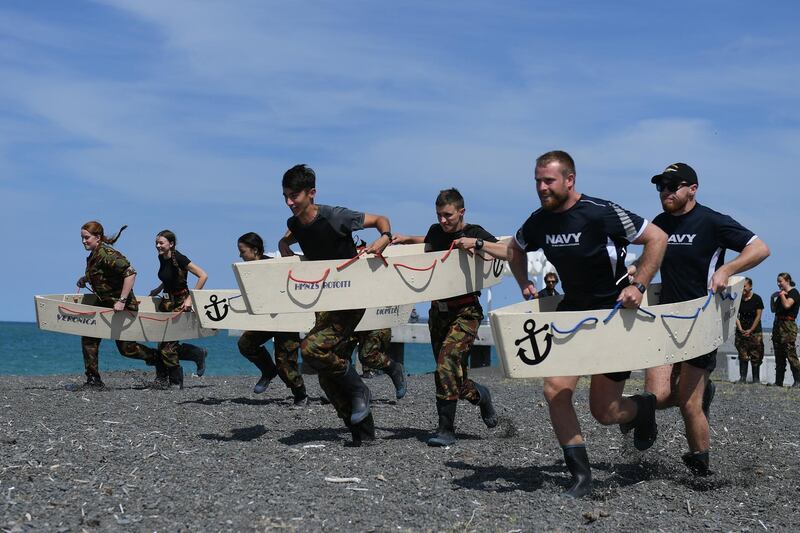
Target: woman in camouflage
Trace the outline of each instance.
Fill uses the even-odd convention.
[[[110,238],[105,236],[103,227],[98,221],[89,221],[81,227],[81,240],[86,250],[90,252],[87,258],[85,274],[77,282],[78,288],[85,288],[88,282],[98,299],[97,306],[113,308],[116,313],[125,310],[134,312],[138,310],[138,303],[133,292],[136,271],[132,268],[126,257],[112,247],[122,232],[128,226],[123,226],[116,235]],[[81,342],[87,379],[85,387],[100,388],[104,386],[98,370],[98,357],[101,338],[82,337]],[[155,364],[158,358],[157,351],[135,342],[116,340],[118,351],[125,357],[143,360],[149,364]]]
[[[790,274],[783,272],[778,275],[777,280],[779,291],[773,294],[771,300],[771,308],[775,316],[772,334],[772,340],[774,349],[776,368],[776,386],[782,386],[786,368],[786,362],[789,362],[794,381],[793,387],[800,387],[800,361],[797,356],[796,349],[797,326],[796,321],[797,314],[800,307],[800,294],[797,290]]]
[[[298,366],[298,352],[300,345],[300,338],[297,332],[285,332],[281,333],[258,331],[245,331],[237,342],[240,353],[254,364],[261,372],[261,376],[252,392],[259,394],[265,392],[271,382],[277,375],[291,389],[295,406],[302,406],[308,404],[308,399],[303,379]],[[268,259],[264,252],[264,245],[263,240],[257,233],[249,232],[239,238],[237,244],[240,258],[244,261]],[[275,363],[264,345],[270,338],[274,338]]]
[[[155,243],[159,260],[158,278],[162,282],[149,294],[153,297],[165,291],[166,297],[162,298],[158,307],[161,312],[180,311],[190,311],[192,302],[187,283],[189,271],[198,278],[195,289],[202,289],[208,277],[205,271],[176,249],[177,238],[171,230],[163,230],[156,235]],[[158,349],[160,356],[156,365],[157,373],[157,382],[167,387],[174,384],[183,389],[183,370],[180,364],[180,359],[196,361],[198,368],[198,377],[203,374],[205,367],[206,349],[189,344],[182,344],[177,341],[159,342]]]

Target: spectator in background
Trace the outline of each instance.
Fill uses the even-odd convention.
[[[742,299],[736,323],[735,346],[739,355],[740,376],[739,383],[746,383],[748,361],[752,369],[752,383],[760,383],[760,367],[763,361],[764,353],[761,319],[764,306],[761,297],[752,291],[752,282],[751,278],[745,278]]]
[[[783,272],[778,275],[777,279],[778,291],[771,296],[771,309],[775,316],[772,333],[772,340],[774,349],[776,368],[776,375],[775,386],[782,386],[786,369],[786,363],[788,359],[794,381],[793,387],[800,387],[800,364],[796,352],[796,345],[797,327],[796,320],[798,309],[800,305],[800,295],[790,274]]]
[[[540,291],[538,293],[537,298],[548,296],[552,296],[560,294],[556,289],[556,285],[560,282],[558,276],[555,272],[550,272],[545,275],[544,280],[545,287]]]

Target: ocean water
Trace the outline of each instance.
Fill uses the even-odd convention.
[[[79,336],[40,331],[35,323],[0,322],[0,375],[36,375],[83,374],[84,370]],[[229,336],[226,331],[222,331],[216,336],[188,341],[189,343],[205,347],[209,352],[206,375],[216,376],[235,375],[256,375],[260,372],[237,351],[237,337]],[[412,374],[420,374],[431,372],[436,368],[430,344],[406,344],[404,352],[406,372]],[[100,372],[133,369],[152,369],[140,361],[126,358],[119,354],[113,341],[103,340],[100,350]],[[492,347],[492,367],[498,364],[497,355]],[[194,372],[194,363],[184,362],[187,371]],[[272,341],[266,346],[270,353],[274,353]]]

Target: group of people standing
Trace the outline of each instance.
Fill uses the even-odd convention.
[[[774,315],[774,321],[771,335],[775,361],[775,386],[783,386],[788,361],[793,379],[792,387],[800,387],[800,362],[798,358],[796,348],[797,326],[796,321],[800,303],[800,295],[790,274],[785,271],[777,275],[778,291],[772,294],[770,300],[770,308]],[[751,368],[753,384],[761,382],[760,370],[764,357],[764,347],[762,325],[762,317],[764,306],[762,298],[753,291],[752,279],[746,278],[736,324],[735,345],[739,358],[740,383],[747,383],[748,364]]]
[[[466,223],[464,197],[454,188],[442,190],[434,201],[437,219],[424,236],[393,235],[388,217],[317,203],[316,173],[306,165],[297,165],[284,172],[282,183],[284,201],[292,213],[278,246],[282,257],[295,254],[291,246],[297,243],[308,260],[350,259],[358,253],[352,232],[374,227],[380,235],[363,249],[365,253],[378,255],[388,246],[424,242],[432,252],[456,248],[507,260],[524,298],[555,294],[556,273],[546,276],[546,287],[538,290],[527,274],[527,252],[541,250],[558,271],[564,293],[558,311],[581,311],[616,307],[637,308],[654,275],[660,270],[662,281],[661,304],[694,299],[725,290],[730,276],[756,266],[769,255],[769,249],[758,237],[731,218],[697,203],[698,176],[688,164],[675,163],[650,179],[657,189],[662,212],[650,222],[610,201],[577,192],[575,162],[565,151],[550,151],[536,159],[534,180],[541,207],[533,212],[507,244],[480,226]],[[679,406],[683,418],[689,450],[681,459],[695,475],[708,475],[710,442],[708,418],[715,387],[709,378],[717,362],[715,351],[685,362],[646,370],[645,390],[630,397],[622,395],[630,371],[591,376],[589,404],[592,415],[602,425],[618,424],[623,433],[633,432],[634,447],[647,451],[657,440],[656,410]],[[305,362],[318,372],[320,385],[357,445],[376,438],[370,391],[350,361],[364,309],[318,312],[314,326],[303,339],[290,335],[276,337],[277,369],[262,344],[273,334],[249,332],[240,339],[240,351],[263,371],[255,392],[262,390],[278,374],[294,392],[296,404],[305,401],[305,389],[296,370],[296,344]],[[431,302],[429,327],[435,363],[435,395],[439,427],[427,442],[431,447],[456,444],[455,419],[459,399],[477,406],[484,424],[491,429],[499,423],[489,388],[468,378],[467,358],[483,316],[478,291]],[[545,377],[544,392],[553,428],[573,480],[565,495],[579,498],[591,492],[590,462],[573,400],[579,376]],[[119,282],[101,298],[120,310],[132,304],[133,271],[121,255],[104,243],[86,249],[116,258]],[[160,357],[142,355],[148,348],[118,343],[124,356],[158,360],[172,382],[175,350],[159,348]],[[238,240],[242,260],[263,259],[263,241],[252,233]],[[395,385],[398,399],[406,392],[402,366],[388,359],[371,364],[384,367]],[[198,275],[198,289],[205,280],[175,253],[174,246],[163,248],[165,261]],[[645,247],[636,265],[625,267],[626,248],[631,243]],[[786,290],[778,301],[798,303],[797,291]],[[725,249],[737,251],[739,255],[725,262]],[[91,240],[98,234],[83,229]],[[281,372],[281,362],[293,370]],[[172,305],[187,305],[184,298]]]

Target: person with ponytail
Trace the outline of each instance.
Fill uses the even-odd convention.
[[[308,404],[308,398],[301,373],[298,366],[298,352],[300,345],[300,338],[298,333],[278,333],[258,331],[245,331],[237,342],[240,353],[254,364],[261,372],[261,376],[252,391],[258,395],[266,391],[272,379],[278,376],[292,392],[295,406],[302,406]],[[237,242],[240,258],[244,261],[251,261],[271,258],[264,254],[263,239],[257,234],[252,231],[241,236]],[[271,338],[274,338],[275,354],[275,363],[264,345]]]
[[[796,352],[796,339],[798,330],[796,320],[800,304],[800,292],[795,288],[796,284],[789,273],[783,272],[777,276],[777,283],[779,290],[771,296],[771,309],[774,314],[774,321],[772,333],[772,339],[775,357],[776,371],[775,385],[782,387],[788,360],[794,382],[792,387],[800,387],[800,364]]]
[[[159,259],[158,279],[162,282],[149,294],[156,297],[163,291],[167,295],[159,302],[159,311],[165,312],[174,311],[190,311],[192,302],[188,287],[187,280],[189,271],[198,278],[195,289],[202,289],[208,277],[205,271],[176,249],[177,239],[173,231],[163,230],[156,235],[155,243]],[[159,342],[158,349],[160,356],[157,366],[157,382],[163,385],[177,385],[183,389],[183,370],[179,363],[181,359],[194,361],[197,365],[197,374],[201,377],[205,370],[206,349],[189,344],[182,344],[177,341]]]
[[[133,312],[138,311],[138,303],[133,292],[136,273],[125,256],[112,247],[127,226],[123,226],[113,237],[105,237],[103,225],[96,221],[89,221],[81,227],[81,238],[84,248],[90,253],[86,261],[85,275],[77,281],[78,288],[85,288],[88,283],[98,300],[96,306],[113,308],[116,313],[125,310]],[[81,337],[81,343],[87,380],[84,387],[93,388],[104,388],[98,369],[100,338]],[[151,365],[156,363],[159,354],[153,349],[132,341],[117,340],[116,345],[121,355],[130,358],[142,360]]]

